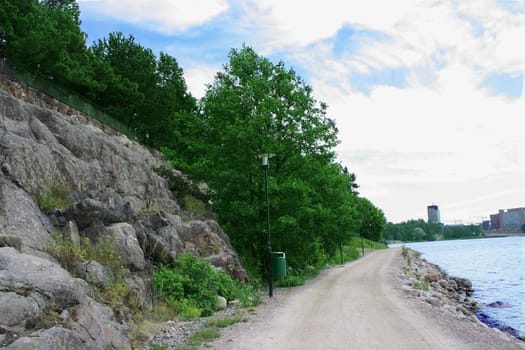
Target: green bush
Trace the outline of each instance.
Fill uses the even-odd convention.
[[[304,284],[306,280],[306,278],[304,274],[288,274],[287,276],[280,280],[279,281],[279,286],[286,287],[294,287],[299,286]]]
[[[178,299],[174,297],[170,296],[167,299],[167,303],[176,313],[180,320],[191,320],[196,319],[200,317],[202,313],[201,309],[191,300],[185,299]]]
[[[194,316],[196,313],[194,308],[197,308],[202,316],[210,316],[215,310],[218,294],[230,301],[239,298],[244,297],[246,302],[249,298],[245,297],[251,292],[250,288],[238,281],[233,279],[223,271],[214,269],[208,262],[201,261],[196,257],[190,254],[186,254],[168,266],[161,266],[156,270],[152,276],[152,283],[158,296],[165,301],[179,313],[188,314],[181,317]]]

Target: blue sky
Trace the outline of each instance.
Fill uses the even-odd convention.
[[[246,44],[262,55],[276,62],[282,60],[312,86],[317,99],[329,105],[328,115],[337,122],[341,142],[337,149],[339,160],[356,174],[362,193],[385,211],[388,220],[396,222],[413,218],[426,218],[426,206],[434,203],[440,206],[442,220],[449,223],[477,222],[500,209],[525,206],[525,99],[524,94],[525,54],[525,1],[455,1],[371,0],[367,1],[235,0],[80,0],[82,26],[90,43],[117,31],[133,35],[140,44],[151,49],[157,54],[162,51],[174,56],[184,70],[188,86],[196,97],[201,97],[215,74],[227,60],[229,50]]]

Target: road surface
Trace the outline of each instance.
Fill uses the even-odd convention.
[[[494,348],[482,341],[478,334],[463,333],[460,328],[438,322],[431,316],[425,314],[411,306],[406,297],[400,290],[396,277],[404,263],[399,249],[387,249],[374,252],[354,262],[327,270],[318,278],[290,291],[278,289],[277,293],[289,293],[273,305],[263,310],[254,319],[247,323],[240,323],[227,329],[222,337],[204,348],[222,350],[242,350],[271,349],[286,350],[387,349],[391,350],[460,349]]]

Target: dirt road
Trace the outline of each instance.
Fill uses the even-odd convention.
[[[248,323],[235,325],[227,329],[222,337],[205,347],[223,350],[240,350],[271,349],[287,350],[324,349],[402,349],[406,350],[441,349],[480,349],[480,344],[453,326],[440,324],[427,315],[411,307],[397,285],[395,278],[402,267],[403,261],[398,248],[374,252],[359,260],[349,264],[327,270],[318,278],[301,287],[288,291],[279,289],[276,293],[285,293],[281,300],[271,307],[263,308],[258,316]]]

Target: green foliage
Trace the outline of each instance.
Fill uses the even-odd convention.
[[[167,350],[169,349],[167,345],[151,344],[150,346],[151,350]]]
[[[119,275],[127,274],[122,264],[122,258],[115,249],[114,241],[109,237],[100,237],[99,239],[93,242],[87,238],[82,238],[81,243],[85,252],[85,260],[94,260],[110,268],[114,274]]]
[[[274,153],[268,175],[272,248],[277,251],[286,251],[289,266],[298,270],[311,266],[323,267],[342,242],[359,233],[372,240],[380,240],[385,218],[380,210],[358,197],[355,175],[336,162],[334,149],[338,142],[336,123],[327,116],[327,105],[314,99],[312,88],[283,62],[273,63],[246,46],[230,51],[229,61],[216,76],[199,105],[187,89],[182,70],[175,58],[163,53],[156,57],[152,50],[140,45],[131,34],[113,33],[87,47],[80,25],[80,12],[75,0],[24,1],[7,0],[0,2],[0,54],[12,64],[29,69],[91,100],[126,127],[134,131],[143,143],[161,150],[174,166],[209,186],[213,208],[218,220],[247,266],[252,279],[261,280],[267,265],[267,240],[265,190],[265,177],[256,156],[263,153]],[[181,204],[207,218],[209,198],[203,199],[201,191],[187,191],[181,187],[177,196]],[[46,212],[59,205],[44,197],[41,205]]]
[[[210,197],[202,191],[191,181],[175,173],[171,168],[164,166],[154,167],[153,169],[158,175],[163,177],[168,180],[169,187],[175,196],[177,200],[185,210],[191,211],[195,210],[203,214],[209,214],[209,209],[206,203],[210,200]]]
[[[363,237],[373,241],[381,241],[383,238],[383,231],[386,225],[386,220],[384,215],[382,211],[378,208],[373,205],[368,199],[364,198],[359,198],[360,216],[360,225],[357,231],[364,236]]]
[[[161,266],[156,270],[152,276],[152,283],[158,296],[164,300],[179,313],[184,314],[182,317],[195,317],[211,315],[215,309],[217,301],[217,295],[221,295],[228,300],[232,300],[251,293],[248,287],[233,279],[221,270],[214,269],[209,263],[202,261],[190,254],[185,254],[180,258],[173,262],[171,266]]]
[[[167,296],[167,303],[176,313],[179,319],[184,320],[193,320],[198,318],[202,316],[202,311],[200,307],[193,300],[185,299],[177,299],[172,296]]]
[[[114,280],[107,284],[103,285],[95,285],[93,290],[96,300],[110,306],[113,310],[117,318],[122,318],[124,313],[129,310],[136,311],[140,307],[132,297],[130,293],[131,289],[122,278],[128,275],[130,272],[121,265],[121,259],[120,255],[116,253],[113,242],[110,238],[102,238],[94,243],[87,238],[82,238],[78,247],[68,238],[61,233],[53,234],[54,243],[44,247],[45,251],[57,259],[61,266],[74,274],[76,265],[83,261],[96,261],[108,267],[112,270]]]
[[[118,119],[133,127],[140,136],[142,142],[157,148],[168,147],[182,153],[186,152],[187,148],[184,142],[184,126],[192,117],[192,113],[196,112],[196,101],[187,90],[182,70],[178,65],[176,59],[164,53],[157,59],[151,49],[145,48],[136,42],[132,35],[125,37],[121,32],[109,33],[109,37],[98,41],[91,46],[90,52],[106,66],[105,75],[100,79],[105,79],[107,87],[103,94],[96,94],[97,103],[105,107],[107,111]]]
[[[86,256],[86,249],[80,246],[78,247],[74,246],[71,240],[63,237],[65,236],[61,233],[57,233],[53,235],[54,240],[54,244],[46,245],[44,248],[44,250],[57,259],[61,266],[67,270],[71,272],[75,268],[76,264],[84,260]]]
[[[402,254],[405,259],[406,259],[407,265],[410,265],[412,260],[409,249],[403,246],[402,249]]]
[[[61,233],[57,233],[53,235],[54,243],[49,245],[45,246],[45,250],[57,259],[61,265],[69,271],[73,272],[75,265],[82,261],[96,261],[110,268],[115,275],[122,276],[127,273],[122,265],[120,255],[116,252],[113,240],[108,237],[103,237],[94,242],[86,237],[81,238],[79,246],[75,246],[72,241]]]
[[[70,205],[71,201],[69,196],[69,192],[66,186],[60,183],[53,183],[48,186],[46,190],[45,190],[37,196],[37,203],[39,207],[43,212],[48,214],[52,213],[54,209],[64,210]]]
[[[417,220],[411,220],[395,224],[391,223],[387,223],[384,233],[386,241],[401,241],[405,242],[414,241],[433,241],[437,239],[451,239],[474,238],[483,236],[480,225],[446,225],[427,222],[421,219]]]
[[[304,274],[293,274],[291,273],[286,275],[283,279],[279,280],[279,286],[284,287],[294,287],[299,286],[304,284],[306,280],[306,278]]]
[[[267,233],[265,218],[265,177],[256,155],[269,152],[277,154],[271,160],[268,175],[272,237],[272,249],[286,252],[290,266],[297,268],[322,265],[341,242],[348,238],[357,229],[358,213],[355,175],[335,162],[334,146],[338,143],[335,123],[326,116],[326,105],[313,99],[311,88],[292,70],[285,67],[284,63],[273,64],[270,60],[259,56],[249,46],[238,50],[231,50],[229,63],[210,86],[201,104],[202,111],[198,119],[193,119],[188,131],[194,135],[191,147],[197,157],[183,169],[194,178],[210,186],[214,210],[222,226],[228,234],[235,248],[244,258],[243,264],[249,267],[250,277],[260,278],[262,269],[266,264]],[[181,164],[177,152],[164,148],[164,154],[176,166]]]

